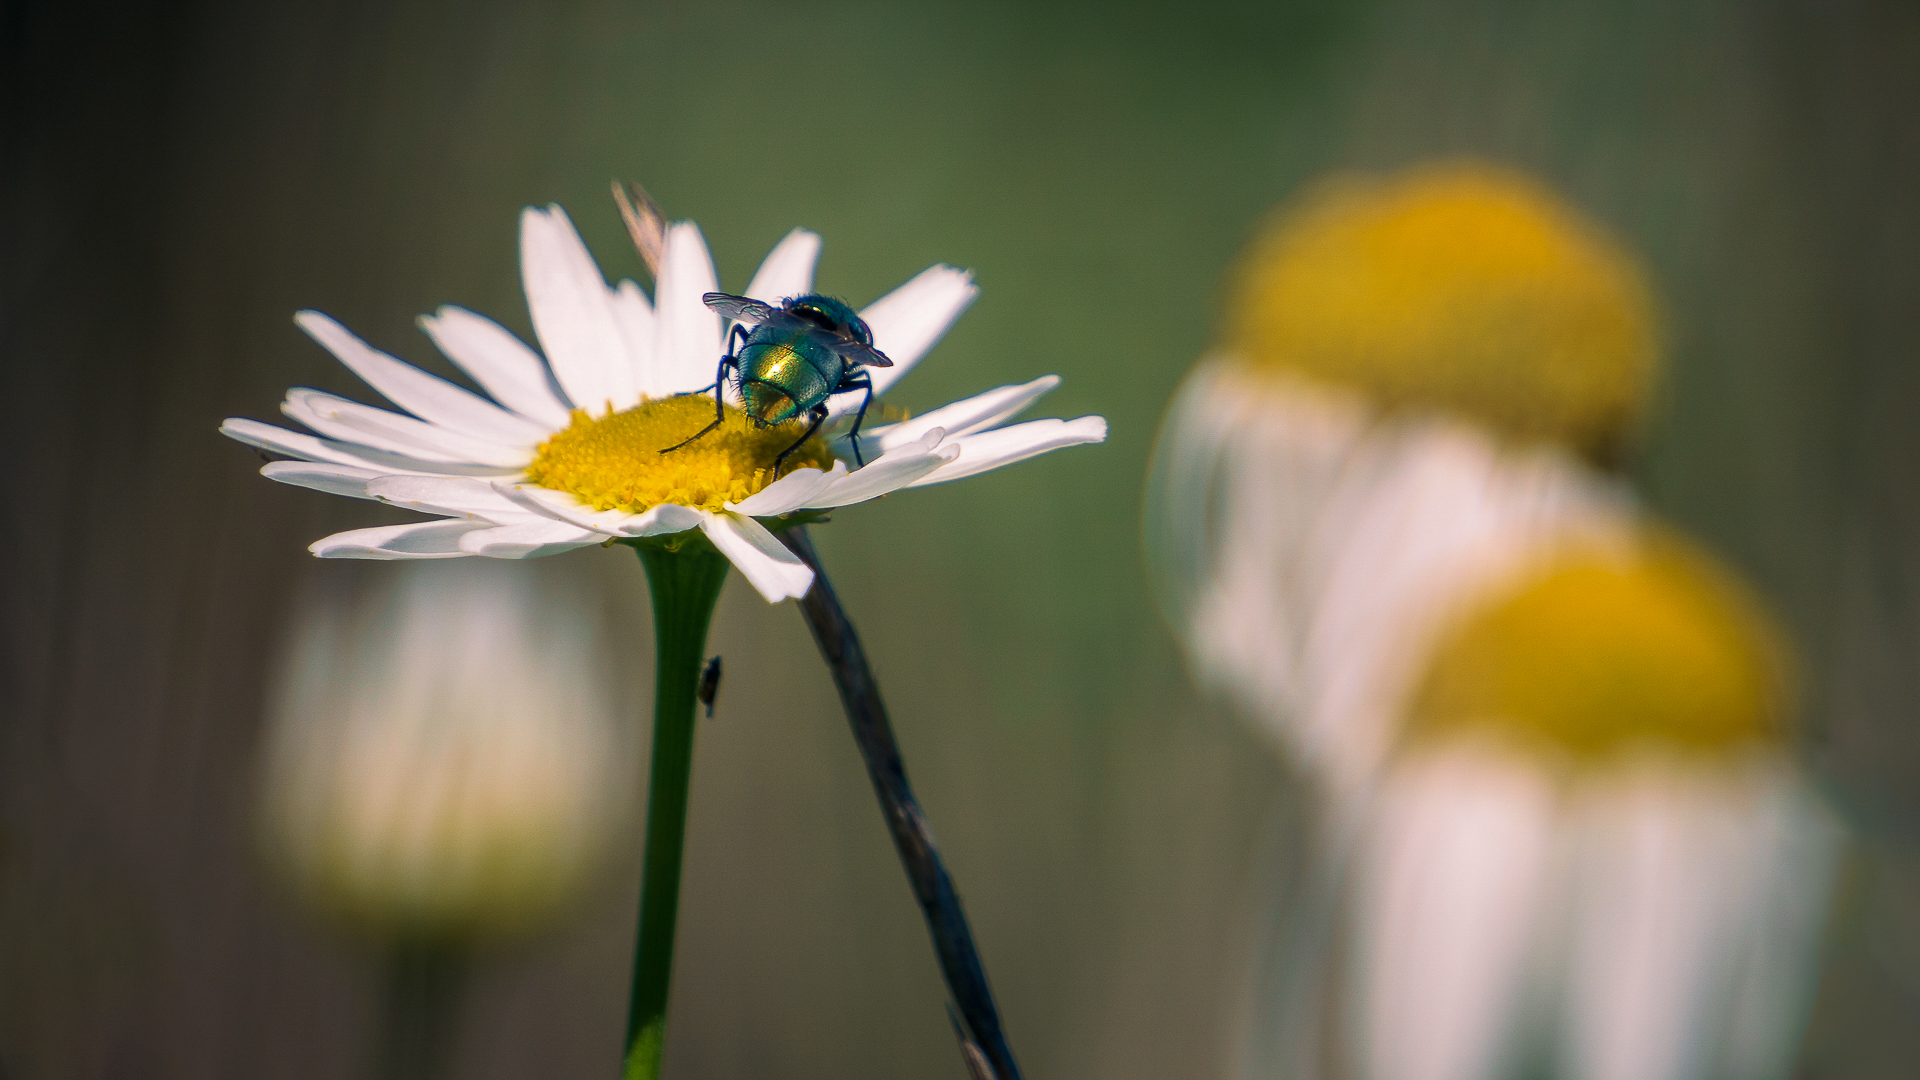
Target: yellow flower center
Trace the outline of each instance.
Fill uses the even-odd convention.
[[[1780,737],[1783,674],[1779,651],[1758,607],[1704,558],[1673,541],[1661,538],[1630,555],[1576,550],[1491,598],[1457,625],[1435,651],[1411,707],[1409,735],[1414,739],[1470,731],[1498,733],[1559,750],[1577,761],[1603,758],[1634,745],[1697,753],[1722,753]]]
[[[714,406],[711,397],[687,395],[643,402],[632,408],[596,419],[575,410],[570,425],[544,442],[525,474],[531,483],[572,494],[594,509],[642,512],[656,505],[671,503],[717,511],[727,502],[740,502],[773,482],[773,461],[799,438],[807,425],[800,421],[759,428],[740,409],[727,405],[722,425],[673,451],[665,453],[714,421]],[[829,468],[834,460],[824,440],[815,437],[788,456],[782,472],[804,467]]]
[[[1604,460],[1616,456],[1644,404],[1657,357],[1652,303],[1638,265],[1625,251],[1551,192],[1519,175],[1479,164],[1423,167],[1384,181],[1349,176],[1323,183],[1277,213],[1243,257],[1228,290],[1226,347],[1253,366],[1313,377],[1359,390],[1382,407],[1439,410],[1466,416],[1511,439],[1557,441]]]

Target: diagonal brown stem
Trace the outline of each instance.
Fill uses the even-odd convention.
[[[922,810],[913,795],[879,690],[855,631],[828,580],[803,525],[780,532],[783,543],[815,572],[815,581],[800,605],[833,678],[898,852],[929,929],[944,978],[958,1010],[962,1048],[975,1075],[983,1064],[993,1070],[984,1080],[1020,1080],[1020,1072],[1003,1035],[997,1010],[957,892],[944,866]]]

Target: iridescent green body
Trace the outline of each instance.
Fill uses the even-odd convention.
[[[849,366],[842,356],[814,340],[811,327],[763,325],[754,329],[737,355],[741,392],[746,411],[757,424],[770,425],[791,420],[826,401],[845,375]]]
[[[828,398],[841,393],[866,392],[846,437],[858,465],[863,462],[857,435],[873,395],[872,383],[862,367],[892,367],[892,361],[873,347],[872,331],[853,309],[837,299],[814,293],[784,300],[778,305],[722,293],[706,293],[702,302],[734,323],[728,334],[730,351],[719,360],[714,387],[716,418],[707,428],[663,453],[680,448],[719,426],[724,418],[723,396],[729,370],[733,372],[745,412],[755,425],[765,427],[804,418],[810,422],[805,434],[774,461],[774,472],[829,417]]]

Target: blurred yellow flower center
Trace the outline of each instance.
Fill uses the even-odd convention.
[[[713,398],[687,395],[643,402],[635,407],[595,419],[575,410],[570,425],[543,443],[525,474],[532,484],[573,494],[595,509],[639,512],[666,502],[717,511],[728,501],[739,502],[773,482],[773,461],[806,430],[802,421],[757,428],[740,409],[727,405],[721,426],[669,454],[660,452],[689,438],[714,420]],[[815,437],[788,457],[783,471],[804,467],[829,468],[834,460],[824,441]]]
[[[1415,740],[1468,731],[1502,733],[1590,760],[1638,745],[1714,754],[1778,737],[1781,719],[1779,654],[1757,608],[1703,559],[1672,541],[1660,540],[1629,556],[1593,551],[1567,553],[1543,571],[1505,591],[1462,620],[1437,648],[1411,706],[1409,735]]]
[[[1225,345],[1246,362],[1355,388],[1383,407],[1439,410],[1464,415],[1508,437],[1565,443],[1601,458],[1611,457],[1625,439],[1645,399],[1657,356],[1651,303],[1638,266],[1617,245],[1545,189],[1520,176],[1486,166],[1455,164],[1422,168],[1384,182],[1351,177],[1324,183],[1278,214],[1250,247],[1230,285]]]

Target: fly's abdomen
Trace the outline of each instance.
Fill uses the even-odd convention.
[[[770,341],[751,341],[740,350],[739,365],[744,402],[749,415],[760,424],[773,424],[794,418],[826,400],[835,384],[821,368],[826,365],[840,366],[838,355],[810,347],[803,341],[774,340]],[[818,350],[824,354],[816,359],[809,354]]]

